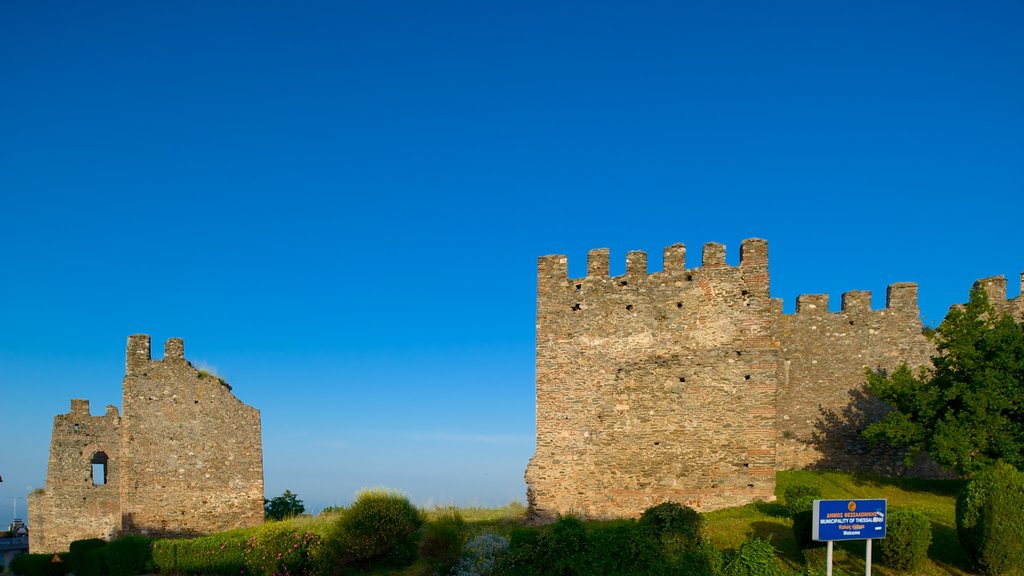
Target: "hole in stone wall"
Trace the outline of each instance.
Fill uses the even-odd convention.
[[[746,290],[741,290],[741,296],[745,296],[744,297],[748,295],[748,291]]]
[[[578,293],[579,290],[580,292],[582,288],[582,284],[575,284],[575,289]]]
[[[754,484],[747,484],[748,489],[749,488],[753,488],[754,486]]]
[[[76,423],[73,427],[73,431],[77,433],[80,429],[80,425]]]
[[[91,479],[93,484],[98,486],[107,484],[107,469],[108,457],[103,451],[94,453],[91,459],[92,475]]]
[[[683,303],[681,302],[677,302],[676,305],[677,308],[681,308],[683,307]]]
[[[196,401],[195,399],[194,404],[198,404],[199,403],[197,399]]]
[[[578,311],[581,310],[581,306],[580,303],[577,303],[573,305],[571,309],[574,311]]]
[[[679,377],[679,382],[684,383],[686,382],[686,378],[684,377]]]
[[[851,320],[849,322],[850,325],[855,325],[855,321]]]
[[[750,380],[751,379],[751,375],[748,374],[744,376],[745,381],[746,380]]]
[[[742,352],[738,350],[736,351],[735,352],[736,356],[741,356],[742,354]]]
[[[655,446],[659,446],[660,444],[660,442],[654,442],[654,444]]]
[[[687,280],[685,281],[692,281],[692,276],[691,274],[687,274],[685,279]]]
[[[630,304],[626,306],[626,310],[628,311],[632,311],[633,310],[633,306],[634,305]]]
[[[624,280],[619,282],[619,286],[627,286],[627,281]]]

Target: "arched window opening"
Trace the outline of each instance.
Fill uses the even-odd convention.
[[[92,481],[95,486],[104,485],[107,483],[108,463],[108,457],[103,451],[94,453],[91,459],[92,471]]]

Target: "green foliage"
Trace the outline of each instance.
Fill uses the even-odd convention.
[[[802,549],[812,548],[821,545],[812,539],[813,521],[813,504],[814,500],[823,498],[820,489],[815,486],[804,484],[794,484],[785,487],[784,492],[785,506],[792,522],[792,530],[798,546]]]
[[[618,575],[635,575],[662,574],[667,572],[668,565],[667,558],[663,555],[659,536],[647,527],[630,520],[606,523],[589,528],[587,532],[584,571],[587,574]]]
[[[87,561],[87,554],[91,551],[105,547],[107,544],[106,540],[96,538],[73,541],[69,546],[69,569],[77,576],[100,576],[102,573],[102,561],[98,565],[95,560]],[[98,558],[102,560],[101,555],[93,555],[93,559]]]
[[[904,570],[915,571],[922,567],[927,558],[928,549],[931,542],[931,525],[927,518],[920,512],[912,509],[897,509],[890,510],[886,522],[886,537],[878,542],[880,550],[882,563],[893,568]]]
[[[565,575],[585,574],[586,532],[584,525],[580,519],[571,515],[566,515],[558,518],[548,534],[544,537],[545,559],[548,568],[552,570],[554,574]]]
[[[53,562],[54,554],[23,554],[16,557],[11,561],[10,568],[15,575],[22,576],[62,576],[68,573],[70,569],[69,563],[70,557],[68,554],[59,554],[60,562]]]
[[[296,516],[305,512],[305,508],[303,502],[293,493],[286,489],[282,495],[269,500],[264,499],[265,518],[272,520],[280,520],[291,517]]]
[[[668,535],[680,536],[684,541],[690,544],[696,544],[699,540],[704,524],[704,519],[700,514],[691,508],[674,502],[665,502],[649,508],[644,511],[639,522],[659,536]]]
[[[758,538],[748,538],[742,542],[739,548],[728,555],[724,563],[723,576],[781,576],[781,570],[776,556],[777,552],[769,541]]]
[[[238,576],[244,575],[265,576],[284,574],[294,575],[327,573],[331,562],[322,536],[308,531],[300,531],[285,523],[269,522],[254,529],[234,531],[196,538],[177,540],[159,540],[153,543],[153,563],[161,574]]]
[[[339,559],[342,564],[400,566],[408,565],[415,560],[417,549],[417,533],[423,521],[419,512],[403,495],[387,490],[367,490],[360,493],[356,501],[341,518],[338,525],[341,548]]]
[[[793,484],[785,487],[783,494],[787,511],[791,517],[798,512],[812,511],[813,507],[813,500],[822,499],[822,495],[820,489],[816,486],[805,484]]]
[[[142,536],[125,536],[111,542],[105,547],[92,550],[86,554],[87,559],[94,554],[102,555],[105,569],[104,576],[133,576],[150,572],[153,566],[152,561],[151,540]]]
[[[998,461],[994,466],[977,474],[957,498],[956,509],[957,531],[962,545],[966,550],[979,570],[986,574],[1017,576],[1024,574],[1024,526],[1019,519],[1024,507],[1024,474],[1008,464]]]
[[[891,374],[867,372],[868,390],[891,407],[891,412],[865,429],[864,435],[873,442],[884,441],[907,449],[906,461],[909,465],[918,453],[926,450],[938,463],[964,475],[969,475],[1001,459],[1019,468],[1024,466],[1024,328],[1007,315],[998,315],[987,299],[984,291],[979,288],[972,291],[969,302],[963,307],[952,309],[936,331],[938,355],[932,359],[934,369],[930,375],[923,371],[915,376],[905,364]]]
[[[434,574],[447,574],[459,560],[462,554],[462,548],[465,537],[465,522],[458,510],[453,507],[440,512],[431,520],[425,524],[422,537],[419,544],[419,552],[420,558],[424,559]]]

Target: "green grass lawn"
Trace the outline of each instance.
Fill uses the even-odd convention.
[[[801,484],[816,486],[827,499],[856,499],[885,498],[889,509],[911,507],[924,513],[932,523],[932,541],[929,551],[930,562],[918,573],[928,575],[971,575],[969,558],[958,542],[955,520],[955,498],[963,483],[959,481],[942,480],[934,481],[899,479],[831,472],[790,471],[777,473],[776,502],[759,502],[740,507],[711,512],[705,515],[710,538],[720,548],[736,547],[748,534],[769,539],[780,551],[780,557],[789,569],[800,569],[804,559],[792,533],[791,523],[781,502],[781,496],[788,485]],[[865,544],[862,540],[835,544],[834,565],[851,574],[864,574]],[[899,574],[880,565],[878,549],[875,545],[873,552],[873,572],[882,575]],[[824,568],[824,554],[822,550],[820,560]]]

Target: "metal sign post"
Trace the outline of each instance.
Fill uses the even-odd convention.
[[[886,499],[876,499],[874,500],[815,500],[813,504],[813,514],[812,537],[814,541],[826,541],[828,545],[826,575],[832,576],[833,542],[837,540],[866,540],[865,565],[865,576],[871,576],[872,552],[872,540],[884,538],[886,531]]]

